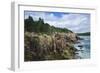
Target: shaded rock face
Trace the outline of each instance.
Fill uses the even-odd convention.
[[[34,61],[49,60],[55,60],[70,59],[74,59],[75,55],[75,53],[76,49],[73,47],[73,43],[77,41],[76,34],[72,33],[57,33],[49,35],[45,34],[39,34],[35,33],[25,32],[24,37],[24,46],[25,44],[24,48],[25,50],[24,54],[25,52],[24,60],[27,61]]]

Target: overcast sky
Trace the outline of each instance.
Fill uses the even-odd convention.
[[[67,28],[77,33],[88,32],[90,32],[90,14],[84,13],[69,13],[55,12],[43,12],[29,11],[25,11],[24,14],[24,18],[26,19],[30,16],[32,16],[34,20],[38,20],[40,16],[43,20],[44,18],[44,22],[46,23],[50,23],[49,24],[54,26],[57,27],[63,28]]]

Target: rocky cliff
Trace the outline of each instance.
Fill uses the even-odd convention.
[[[78,36],[74,33],[73,32],[65,33],[56,32],[48,35],[48,34],[37,33],[31,32],[25,32],[24,37],[25,41],[24,39],[25,44],[24,42],[25,47],[24,45],[25,49],[25,61],[34,61],[49,60],[55,60],[70,59],[74,59],[75,57],[75,53],[76,49],[75,49],[73,44],[76,42],[77,42],[78,38]]]

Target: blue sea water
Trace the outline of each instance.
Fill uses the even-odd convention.
[[[77,49],[79,51],[75,52],[78,54],[76,54],[76,58],[85,59],[89,59],[90,57],[90,51],[91,53],[90,44],[90,36],[78,36],[84,40],[79,40],[78,42],[80,43],[77,43],[74,45]],[[80,46],[81,46],[81,47],[80,48]]]

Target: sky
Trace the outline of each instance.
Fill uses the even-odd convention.
[[[69,13],[59,12],[46,12],[32,11],[24,11],[24,19],[27,19],[30,15],[33,19],[33,20],[37,21],[40,17],[41,18],[43,19],[45,23],[48,23],[52,26],[63,28],[68,28],[70,30],[74,31],[75,33],[79,33],[90,32],[90,14],[86,13],[75,13],[67,12]]]

